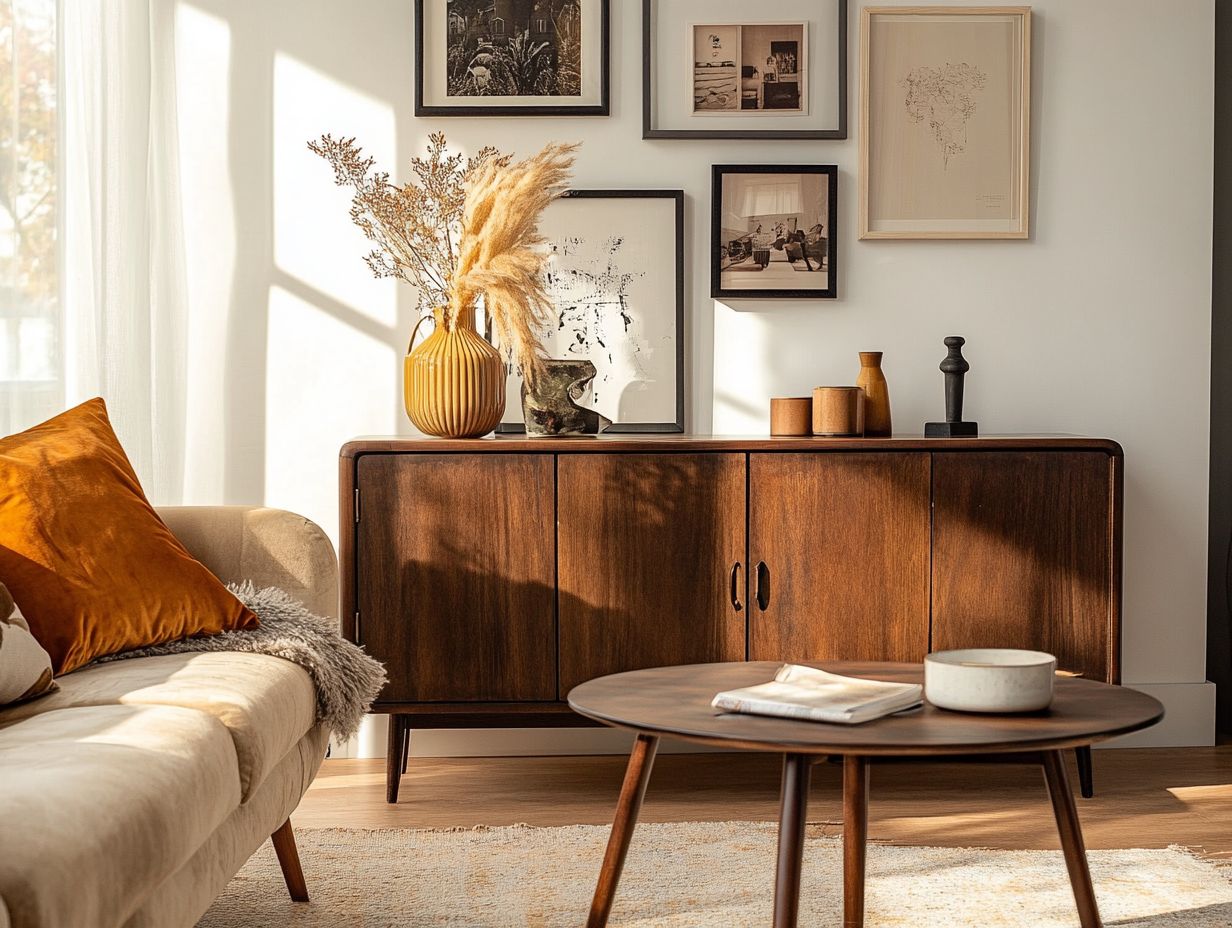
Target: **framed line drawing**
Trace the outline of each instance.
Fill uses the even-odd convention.
[[[859,239],[1025,239],[1029,237],[1031,7],[872,7],[863,9],[861,20],[861,61]]]
[[[684,192],[680,190],[572,190],[548,207],[539,226],[552,252],[546,278],[558,314],[542,337],[549,358],[590,360],[597,370],[588,395],[577,399],[578,405],[595,410],[612,422],[605,433],[675,433],[684,431],[685,382],[684,377]],[[523,432],[520,372],[509,367],[505,418],[498,433]]]
[[[761,139],[845,139],[847,135],[847,0],[781,0],[759,7],[744,0],[643,0],[643,139],[730,138]]]
[[[716,299],[831,299],[837,297],[837,165],[714,165],[713,170],[711,245],[711,296]]]
[[[415,0],[416,116],[610,116],[610,0]]]

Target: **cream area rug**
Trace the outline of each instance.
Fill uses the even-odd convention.
[[[296,831],[312,902],[298,905],[289,900],[270,844],[254,856],[202,920],[197,928],[460,926],[471,928],[576,928],[584,924],[608,833],[608,827],[514,827],[451,831],[321,829]],[[1079,923],[1060,852],[1022,852],[871,845],[869,849],[866,925],[901,928],[1075,928]],[[740,928],[770,925],[777,829],[773,823],[640,824],[636,831],[610,923],[625,928]],[[1091,851],[1090,862],[1105,925],[1141,928],[1228,928],[1232,923],[1232,887],[1226,872],[1181,850]],[[811,835],[806,849],[800,924],[812,928],[841,926],[842,880],[840,839]]]

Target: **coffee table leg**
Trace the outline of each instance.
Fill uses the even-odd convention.
[[[861,928],[864,924],[866,855],[868,827],[868,802],[870,766],[866,757],[844,756],[843,790],[844,808],[843,816],[844,828],[843,841],[844,863],[844,928]]]
[[[654,762],[659,738],[639,733],[634,744],[628,764],[613,824],[587,924],[588,928],[604,928],[608,921],[615,894]]]
[[[813,759],[810,755],[788,754],[784,757],[781,792],[781,807],[773,922],[774,928],[796,928],[797,924],[807,809]]]
[[[1079,818],[1067,775],[1063,753],[1058,751],[1047,751],[1042,754],[1043,769],[1057,824],[1061,844],[1075,899],[1082,928],[1102,928],[1102,922],[1100,918],[1091,880]]]

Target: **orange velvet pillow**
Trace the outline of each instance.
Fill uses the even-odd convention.
[[[258,619],[182,546],[150,505],[108,419],[103,399],[92,400],[26,432],[0,439],[0,581],[8,587],[37,639],[50,654],[56,674],[66,673],[105,655],[180,638],[258,627]]]

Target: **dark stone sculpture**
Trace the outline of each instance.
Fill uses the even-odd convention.
[[[925,424],[925,437],[976,437],[978,433],[978,423],[962,421],[962,411],[964,396],[964,376],[970,369],[970,365],[962,355],[962,348],[965,343],[965,338],[957,336],[951,336],[943,339],[948,351],[946,358],[940,363],[940,369],[944,375],[946,422],[930,422]]]
[[[544,361],[544,371],[536,390],[532,391],[523,383],[522,396],[526,433],[538,437],[562,437],[597,434],[611,423],[595,411],[581,407],[576,402],[597,374],[594,364],[587,360],[562,360],[550,359]]]

